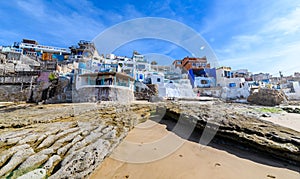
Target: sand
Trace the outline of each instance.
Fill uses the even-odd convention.
[[[110,157],[106,158],[102,164],[94,171],[90,177],[91,179],[110,178],[134,178],[138,179],[145,178],[191,178],[228,179],[257,178],[261,179],[265,178],[300,179],[299,172],[285,168],[279,164],[278,165],[272,161],[258,162],[253,162],[259,160],[254,160],[238,157],[238,156],[219,149],[208,146],[203,146],[197,143],[185,140],[166,130],[166,126],[162,125],[150,120],[140,124],[134,128],[124,140],[117,148]],[[254,154],[247,157],[255,159],[256,155]],[[261,164],[266,162],[273,165]],[[268,159],[259,159],[263,161]]]
[[[261,119],[272,122],[272,123],[286,127],[300,132],[300,114],[293,113],[289,113],[285,112],[284,113],[276,114],[271,114],[271,117],[261,117]]]

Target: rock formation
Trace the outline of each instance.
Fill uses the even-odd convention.
[[[253,104],[255,104],[267,106],[275,106],[280,104],[286,100],[286,97],[284,93],[280,91],[271,89],[260,89],[259,91],[252,94],[247,98],[247,101]]]
[[[23,178],[27,176],[46,176],[52,178],[84,178],[90,174],[101,162],[122,140],[133,127],[138,123],[146,120],[150,116],[150,112],[154,109],[154,105],[138,103],[139,104],[120,104],[109,102],[105,103],[100,104],[75,104],[37,105],[27,104],[11,105],[1,109],[0,120],[0,177]]]
[[[0,177],[8,177],[13,178],[31,176],[55,178],[85,178],[108,156],[137,123],[147,120],[152,112],[158,121],[163,120],[175,120],[177,124],[171,131],[187,139],[195,128],[208,132],[213,138],[223,141],[232,141],[237,147],[241,146],[258,151],[276,158],[287,161],[297,166],[300,164],[300,132],[259,119],[263,113],[258,110],[259,106],[253,106],[242,104],[231,104],[218,101],[199,102],[195,101],[169,101],[155,103],[141,102],[123,103],[115,102],[60,104],[37,105],[29,104],[11,104],[0,108]],[[187,130],[186,125],[191,125],[191,130]]]
[[[136,85],[136,89],[134,93],[135,99],[138,100],[149,100],[154,96],[158,96],[158,85],[156,84],[148,84],[144,86],[142,86]]]
[[[246,105],[236,104],[231,104],[219,102],[215,102],[211,104],[191,103],[171,102],[158,107],[164,110],[164,117],[170,119],[174,119],[180,122],[186,121],[196,128],[203,130],[215,129],[216,134],[214,137],[222,140],[224,139],[233,142],[237,146],[242,146],[245,148],[250,148],[272,156],[273,157],[293,163],[300,166],[300,132],[259,119],[263,113],[256,110],[257,108]],[[214,133],[214,130],[210,131]]]

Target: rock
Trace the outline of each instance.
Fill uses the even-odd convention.
[[[300,114],[300,108],[284,107],[281,109],[289,113],[295,113]]]
[[[241,104],[225,104],[227,103],[220,104],[214,103],[212,107],[197,103],[167,102],[164,117],[165,115],[168,119],[181,120],[179,121],[185,120],[191,123],[202,131],[205,128],[208,120],[216,122],[218,129],[216,134],[214,137],[221,141],[228,140],[235,143],[238,146],[245,146],[250,149],[254,149],[263,153],[267,153],[275,158],[298,165],[300,162],[300,144],[297,140],[296,136],[300,136],[299,132],[267,121],[261,120],[259,115],[250,115],[245,111],[249,110],[249,105],[242,106]],[[229,106],[231,105],[239,105],[235,107]]]
[[[0,168],[7,160],[8,159],[16,153],[16,152],[24,150],[31,147],[29,146],[31,145],[25,144],[23,145],[21,145],[13,147],[8,150],[4,151],[0,154]]]
[[[64,178],[68,177],[73,178],[84,178],[92,172],[95,168],[111,150],[110,149],[111,144],[106,140],[100,139],[93,143],[92,143],[86,147],[79,150],[70,154],[69,156],[65,157],[62,162],[62,166],[56,173],[49,177],[49,179]]]
[[[12,145],[17,143],[21,141],[22,141],[23,137],[15,137],[17,138],[12,138],[6,139],[5,144],[8,145]],[[19,143],[22,144],[24,143]]]
[[[90,104],[86,103],[82,104],[48,104],[41,106],[24,104],[12,105],[12,107],[2,107],[0,110],[0,122],[4,128],[0,128],[0,178],[8,176],[14,178],[25,175],[24,174],[41,166],[45,169],[48,177],[54,174],[53,178],[85,178],[102,162],[103,158],[109,155],[112,151],[122,140],[134,126],[140,122],[148,119],[152,110],[155,109],[155,104],[141,102],[124,104],[109,102],[101,102],[101,105]],[[73,117],[71,115],[75,113]],[[13,128],[17,127],[21,129]]]
[[[72,146],[79,141],[80,141],[84,138],[80,136],[77,136],[77,137],[73,139],[71,143],[68,143],[68,144],[64,146],[59,149],[58,148],[57,154],[62,156],[65,155],[65,154],[71,147]]]
[[[158,85],[156,84],[146,84],[148,85],[142,84],[140,84],[135,86],[136,90],[135,89],[134,95],[137,100],[148,100],[153,96],[158,96]]]
[[[149,102],[159,102],[164,101],[163,97],[155,96],[151,96],[149,100]]]
[[[275,106],[280,104],[286,100],[287,99],[284,93],[281,91],[276,90],[272,89],[260,89],[259,91],[252,94],[247,98],[247,101],[253,104],[255,104],[267,106]]]
[[[260,116],[264,117],[271,117],[271,115],[269,114],[268,114],[265,113]]]
[[[38,155],[50,155],[55,153],[54,149],[50,148],[45,148],[47,149],[41,150],[42,151],[38,152]]]
[[[117,131],[114,129],[110,131],[103,135],[102,138],[107,139],[113,139],[117,137]]]
[[[61,146],[63,142],[66,142],[68,140],[72,140],[72,138],[71,139],[68,137],[72,137],[74,135],[68,136],[66,138],[60,139],[59,138],[68,134],[79,130],[79,128],[69,128],[71,129],[66,129],[62,132],[59,133],[55,135],[50,135],[45,139],[43,141],[37,148],[38,149],[48,147],[55,143],[57,148]]]
[[[31,155],[35,153],[34,152],[32,148],[28,148],[24,150],[20,150],[15,153],[7,164],[0,169],[0,176],[2,176],[13,170],[20,164],[25,160]]]
[[[37,148],[38,149],[48,147],[54,143],[57,139],[56,135],[50,135],[44,140],[43,141]]]
[[[76,131],[76,132],[68,134],[68,135],[63,138],[62,138],[55,142],[56,143],[63,143],[71,141],[83,131]]]
[[[38,153],[36,154],[31,156],[26,159],[18,168],[19,170],[32,169],[36,168],[46,161],[47,161],[48,157],[48,155]]]
[[[49,158],[47,162],[43,165],[43,169],[45,169],[49,175],[51,172],[52,172],[55,166],[61,159],[62,158],[58,155],[53,155],[53,156]]]
[[[97,140],[103,136],[103,133],[99,131],[95,131],[97,132],[93,132],[87,136],[82,140],[76,143],[69,149],[68,154],[70,158],[70,154],[74,153],[74,152],[86,147],[88,145],[91,143],[92,143]],[[65,162],[69,161],[67,160],[63,160],[62,165],[65,165]],[[106,128],[104,129],[106,129],[110,128],[108,127]],[[66,159],[68,157],[67,155]]]
[[[18,137],[22,137],[26,136],[29,131],[30,130],[21,130],[17,131],[9,132],[5,134],[0,136],[0,141],[5,141],[5,140],[14,138]]]
[[[23,175],[17,178],[18,179],[44,179],[46,176],[46,170],[44,169],[37,169],[35,170],[34,170]]]
[[[37,140],[40,136],[37,134],[32,134],[34,135],[30,135],[19,141],[19,144],[31,143]]]

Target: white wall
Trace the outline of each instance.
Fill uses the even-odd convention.
[[[299,82],[293,82],[293,87],[295,91],[295,93],[285,93],[288,97],[289,100],[300,100],[300,89]]]

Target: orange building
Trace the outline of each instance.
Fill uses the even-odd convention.
[[[173,64],[175,67],[179,67],[188,71],[189,70],[191,69],[196,70],[201,70],[206,68],[210,68],[210,64],[208,62],[207,64],[207,60],[206,56],[205,56],[201,58],[191,57],[186,57],[181,60],[175,60],[173,63]]]
[[[42,56],[42,60],[52,60],[52,54],[50,53],[43,53]]]

